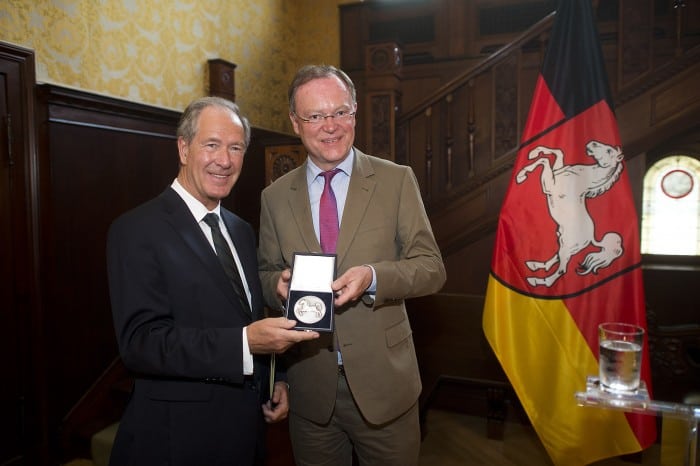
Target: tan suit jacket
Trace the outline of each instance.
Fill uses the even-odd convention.
[[[320,339],[300,343],[288,351],[288,381],[290,385],[290,410],[317,423],[326,423],[330,418],[334,407],[337,382],[337,356],[334,348],[340,348],[349,386],[363,416],[372,424],[383,424],[401,415],[416,402],[422,390],[411,330],[403,299],[436,293],[445,282],[445,269],[424,208],[415,176],[410,168],[368,155],[356,150],[337,246],[337,276],[342,275],[350,267],[366,264],[373,266],[376,272],[376,297],[373,305],[360,301],[336,309],[334,334],[322,334]],[[262,193],[259,260],[264,297],[270,307],[279,308],[281,304],[275,292],[280,271],[291,266],[294,252],[321,252],[313,226],[304,164],[269,185]]]

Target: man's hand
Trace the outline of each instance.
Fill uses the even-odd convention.
[[[274,385],[274,389],[272,399],[267,401],[266,403],[262,405],[262,409],[265,420],[268,423],[274,423],[283,420],[287,417],[289,408],[288,399],[288,387],[286,383],[277,381]]]
[[[296,324],[296,320],[289,320],[283,317],[276,318],[267,318],[256,321],[246,327],[248,343],[251,353],[258,354],[283,353],[294,344],[299,342],[318,338],[320,333],[313,331],[305,331],[291,330]]]
[[[276,290],[278,296],[283,303],[288,299],[289,288],[291,277],[291,269],[286,269],[281,272],[277,285]]]
[[[372,282],[373,275],[371,267],[365,265],[350,268],[346,272],[333,282],[331,286],[334,292],[336,297],[334,301],[335,306],[339,307],[350,301],[354,301],[360,299]]]

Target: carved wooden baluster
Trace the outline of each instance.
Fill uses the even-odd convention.
[[[445,142],[446,152],[446,190],[449,191],[452,187],[452,151],[453,147],[452,124],[452,108],[451,104],[453,99],[453,94],[449,94],[445,97],[446,107],[446,124],[445,122],[446,130]]]
[[[426,189],[425,193],[427,201],[432,198],[432,159],[433,155],[432,142],[432,107],[428,107],[425,111],[426,121],[426,150],[425,154],[426,174],[425,183]]]
[[[474,90],[475,84],[473,78],[468,81],[467,101],[468,117],[467,121],[468,141],[468,177],[473,177],[474,175],[475,140],[476,125],[475,120],[475,105]]]

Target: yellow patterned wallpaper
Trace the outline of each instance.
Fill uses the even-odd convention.
[[[51,83],[132,101],[181,111],[192,99],[206,94],[208,90],[207,59],[220,58],[237,64],[235,78],[237,103],[255,126],[289,133],[286,92],[288,83],[298,67],[311,61],[339,65],[339,5],[353,0],[1,0],[0,5],[0,40],[32,49],[35,53],[37,81]]]

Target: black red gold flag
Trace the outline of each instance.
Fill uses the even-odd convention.
[[[484,332],[553,462],[558,465],[583,465],[604,458],[643,450],[656,439],[654,417],[577,406],[574,393],[585,390],[587,375],[598,375],[598,323],[609,321],[632,323],[647,328],[637,214],[627,174],[599,39],[590,0],[560,0],[508,189],[499,219],[483,318]],[[651,393],[648,350],[644,345],[642,377]]]

